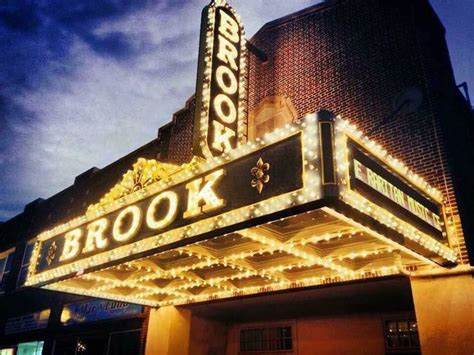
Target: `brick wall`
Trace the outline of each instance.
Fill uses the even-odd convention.
[[[377,131],[371,137],[443,192],[448,200],[450,216],[456,224],[457,246],[463,261],[467,261],[467,253],[460,223],[448,147],[442,120],[448,120],[442,114],[444,106],[449,105],[446,93],[455,90],[454,80],[444,37],[444,29],[426,0],[341,0],[329,2],[267,24],[252,38],[252,42],[269,56],[266,64],[251,54],[249,58],[249,111],[267,96],[284,95],[290,97],[300,115],[326,108],[350,120],[367,133],[393,111],[393,98],[406,89],[415,86],[422,91],[424,99],[420,109],[415,113],[397,116]]]
[[[169,161],[178,164],[182,164],[190,161],[194,155],[192,154],[193,138],[194,117],[195,101],[193,95],[186,103],[184,108],[173,115],[173,119],[170,125],[168,134],[169,146],[165,153],[160,156],[163,161]]]

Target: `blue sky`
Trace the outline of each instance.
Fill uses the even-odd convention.
[[[171,119],[172,113],[180,109],[188,97],[192,95],[195,83],[200,13],[209,0],[178,1],[174,0],[35,0],[3,0],[0,7],[0,221],[5,220],[22,211],[25,204],[39,197],[46,198],[72,184],[75,176],[93,166],[102,167],[155,138],[157,129]],[[474,0],[431,0],[446,28],[448,42],[457,82],[468,81],[474,97]],[[264,23],[319,2],[315,0],[232,0],[232,4],[242,16],[249,37],[257,31]]]

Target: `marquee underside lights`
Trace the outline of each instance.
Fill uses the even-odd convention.
[[[405,264],[414,267],[456,263],[456,254],[447,246],[446,228],[441,194],[435,190],[342,119],[338,118],[328,126],[335,134],[327,135],[321,134],[316,113],[296,123],[277,130],[256,141],[244,144],[219,156],[194,161],[179,169],[171,169],[169,175],[163,174],[161,178],[76,219],[41,234],[33,252],[27,285],[154,306],[198,302],[257,293],[397,274],[393,252],[400,253]],[[322,166],[335,166],[335,189],[326,190]],[[327,136],[334,144],[333,150],[328,148]]]
[[[48,285],[49,289],[154,306],[179,305],[254,294],[356,280],[382,277],[398,274],[393,255],[394,251],[400,252],[405,264],[414,269],[431,261],[376,234],[362,226],[325,208],[293,216],[255,227],[245,229],[115,266]]]

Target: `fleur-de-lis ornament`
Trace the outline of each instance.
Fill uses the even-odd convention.
[[[56,242],[53,242],[49,247],[47,253],[46,259],[48,266],[50,266],[55,257],[57,248]]]
[[[270,181],[270,175],[266,174],[270,169],[270,164],[263,161],[260,157],[257,162],[256,166],[251,169],[251,174],[254,178],[251,181],[251,186],[257,189],[257,190],[260,195],[263,189],[264,185]]]

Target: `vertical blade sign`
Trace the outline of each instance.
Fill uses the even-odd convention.
[[[213,0],[203,11],[202,15],[200,45],[196,91],[196,104],[193,149],[193,154],[207,158],[220,155],[235,148],[245,140],[246,130],[244,103],[246,98],[245,85],[244,79],[246,75],[245,63],[246,59],[244,31],[239,18],[234,9],[229,6],[225,0]]]

